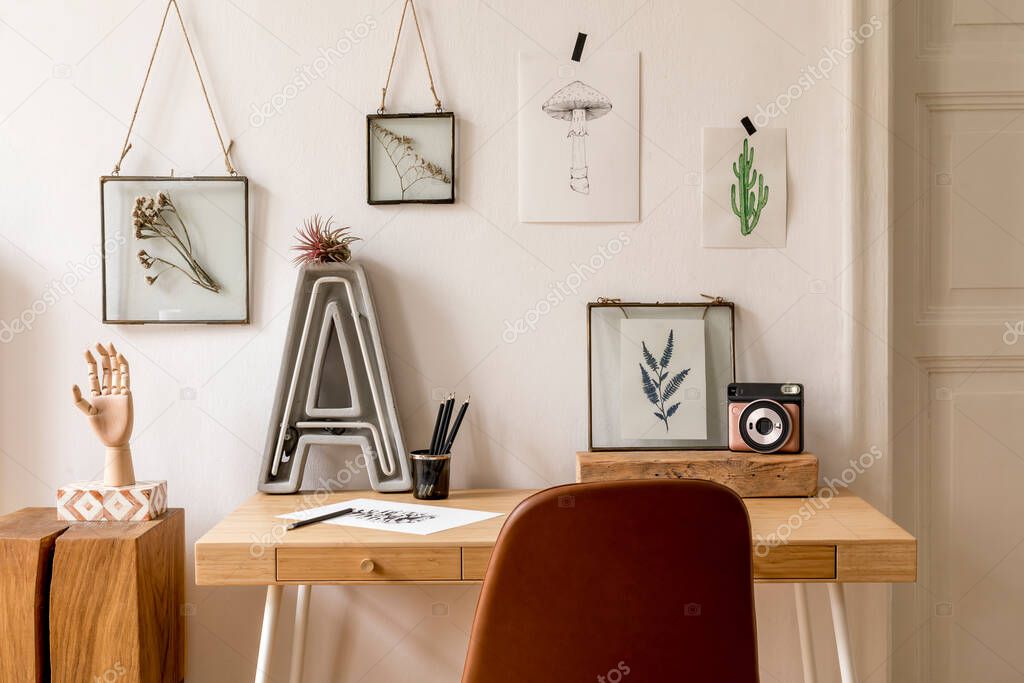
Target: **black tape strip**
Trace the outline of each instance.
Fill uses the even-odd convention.
[[[588,35],[582,32],[578,34],[571,58],[574,62],[580,62],[583,49]]]
[[[753,124],[749,117],[745,116],[741,119],[741,123],[745,129],[748,136],[754,135],[757,131],[756,127]]]

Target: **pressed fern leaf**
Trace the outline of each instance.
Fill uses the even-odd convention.
[[[669,365],[674,348],[674,331],[670,329],[668,337],[667,343],[660,360],[660,368],[665,369]]]
[[[681,404],[681,402],[677,402],[668,408],[666,412],[666,417],[672,417],[676,412]]]
[[[642,342],[642,351],[644,359],[653,374],[657,375],[659,372],[659,367],[657,361],[648,349],[645,342]]]
[[[689,373],[690,369],[686,369],[679,372],[669,380],[662,396],[664,400],[667,400],[673,396],[679,388]]]
[[[647,371],[642,365],[638,364],[642,374],[642,383],[644,392],[650,402],[655,405],[658,405],[659,401],[658,392],[657,388]]]

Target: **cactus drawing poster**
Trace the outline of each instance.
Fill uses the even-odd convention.
[[[621,434],[626,439],[707,439],[705,324],[699,319],[676,320],[668,319],[622,319],[620,323]]]
[[[726,248],[783,248],[786,244],[787,177],[786,172],[786,129],[763,129],[748,137],[742,127],[730,128],[704,128],[703,136],[702,246]]]
[[[519,218],[525,222],[635,222],[639,220],[639,54],[635,52],[598,52],[578,63],[569,61],[561,63],[544,53],[520,53],[519,58],[518,160]]]

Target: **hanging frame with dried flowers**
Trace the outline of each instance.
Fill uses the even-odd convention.
[[[104,324],[190,323],[248,324],[249,320],[248,179],[242,176],[187,177],[139,176],[103,176],[101,182],[102,308]]]
[[[455,203],[455,118],[453,113],[444,111],[436,90],[415,6],[413,0],[405,0],[378,112],[367,116],[367,201],[370,205],[409,203]],[[386,98],[404,22],[408,9],[412,15],[426,68],[429,86],[435,105],[435,112],[388,114],[385,109]]]
[[[103,323],[229,323],[244,324],[249,322],[248,221],[248,179],[239,175],[231,160],[232,143],[224,140],[177,0],[168,0],[119,156],[110,175],[100,177],[103,280]],[[196,177],[156,176],[121,176],[121,166],[132,147],[131,136],[158,49],[172,9],[180,26],[216,134],[227,175]]]

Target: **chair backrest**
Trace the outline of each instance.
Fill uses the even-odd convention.
[[[745,683],[758,681],[749,518],[741,499],[728,488],[710,482],[685,480],[607,482],[561,486],[541,491],[522,502],[505,522],[491,557],[475,615],[462,683],[670,682],[701,683]]]

